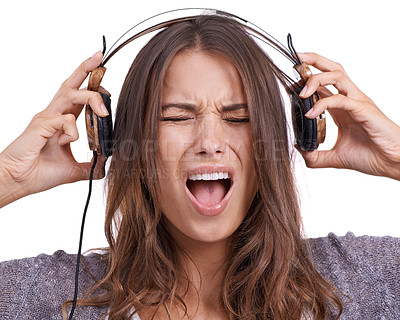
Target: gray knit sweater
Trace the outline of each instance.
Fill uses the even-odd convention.
[[[400,319],[400,239],[388,237],[356,237],[349,232],[345,237],[338,237],[332,234],[324,238],[310,239],[311,246],[315,265],[320,274],[328,280],[337,288],[353,300],[345,305],[345,312],[340,319]],[[51,256],[41,255],[37,257],[0,263],[0,319],[27,320],[62,319],[61,307],[63,302],[73,297],[74,286],[75,256],[67,254],[62,251],[58,251]],[[94,277],[101,279],[106,269],[106,264],[98,254],[91,254],[84,257]],[[92,307],[78,307],[73,318],[89,320],[101,318],[106,312],[108,308]],[[94,279],[81,267],[80,282],[80,293],[83,293],[93,285]]]

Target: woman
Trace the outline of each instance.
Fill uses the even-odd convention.
[[[106,232],[110,247],[104,256],[91,255],[86,258],[88,267],[81,279],[84,292],[94,286],[81,301],[78,317],[95,318],[108,313],[109,319],[123,319],[136,312],[143,319],[177,319],[183,317],[217,319],[297,319],[309,316],[319,319],[338,316],[344,307],[343,318],[366,317],[376,313],[388,317],[398,315],[398,240],[392,239],[359,239],[352,237],[318,239],[307,245],[302,238],[299,208],[291,168],[285,116],[274,65],[236,23],[225,17],[206,16],[170,27],[156,35],[141,51],[134,61],[124,84],[117,108],[114,153],[109,172]],[[78,90],[88,73],[100,63],[102,55],[96,54],[81,65],[63,85],[47,109],[37,115],[25,132],[1,154],[3,190],[2,206],[28,194],[44,190],[60,184],[87,178],[89,164],[77,164],[69,152],[69,143],[77,139],[75,118],[88,101],[98,115],[105,115],[101,99],[96,93]],[[303,54],[300,58],[324,72],[311,78],[300,96],[307,97],[318,89],[322,99],[307,116],[313,118],[328,108],[340,130],[338,141],[332,151],[301,153],[310,167],[326,166],[342,167],[400,180],[400,128],[386,117],[350,80],[339,65],[315,54]],[[58,303],[71,297],[72,257],[58,252],[54,256],[4,263],[2,268],[4,300],[10,307],[4,308],[5,315],[15,312],[25,316],[56,315]],[[37,309],[20,297],[28,295],[33,283],[44,293]],[[323,87],[332,83],[340,92],[334,96]],[[379,255],[369,257],[367,251],[380,247]],[[363,281],[363,292],[358,292],[359,281]],[[49,297],[56,297],[53,305],[47,301]],[[353,301],[344,305],[347,294]],[[394,278],[382,285],[384,277]],[[18,282],[10,290],[9,281]],[[90,273],[100,282],[94,284]]]

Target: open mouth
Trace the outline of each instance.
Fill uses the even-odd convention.
[[[196,200],[200,205],[207,207],[212,207],[217,205],[224,199],[231,188],[232,184],[231,178],[228,172],[214,172],[212,173],[207,173],[191,174],[187,180],[186,183],[187,188],[191,194]]]

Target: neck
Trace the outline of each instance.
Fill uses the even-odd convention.
[[[215,242],[202,242],[189,238],[172,227],[168,229],[178,246],[182,248],[184,252],[178,256],[182,277],[179,283],[178,291],[188,307],[189,315],[194,310],[202,313],[205,310],[220,310],[220,302],[219,295],[222,287],[222,283],[226,268],[226,262],[230,254],[231,242],[230,238]]]

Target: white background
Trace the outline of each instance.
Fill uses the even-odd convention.
[[[288,32],[292,34],[295,46],[299,52],[314,51],[341,63],[358,87],[370,96],[387,116],[400,125],[399,86],[399,36],[398,1],[237,1],[179,1],[115,1],[3,1],[0,6],[1,63],[0,84],[1,89],[0,146],[1,150],[22,132],[34,114],[46,107],[61,84],[80,63],[102,47],[101,36],[106,35],[109,45],[126,30],[139,21],[162,11],[183,7],[213,7],[239,15],[262,27],[284,43]],[[296,170],[300,189],[305,232],[309,237],[326,236],[330,231],[343,236],[348,230],[357,234],[400,236],[400,182],[385,178],[369,176],[347,170],[325,169],[307,169],[299,156],[296,161]],[[73,254],[77,250],[80,222],[87,194],[88,182],[81,182],[58,187],[43,193],[32,195],[0,209],[0,260],[33,256],[43,252],[51,254],[59,248]],[[84,249],[107,245],[103,234],[104,204],[103,183],[95,182],[87,219]],[[111,59],[103,85],[111,92],[114,106],[125,74],[139,44]],[[78,122],[81,138],[72,146],[75,157],[80,161],[88,161],[89,155],[82,116]],[[329,149],[336,142],[336,126],[328,116],[327,141],[320,149]]]

